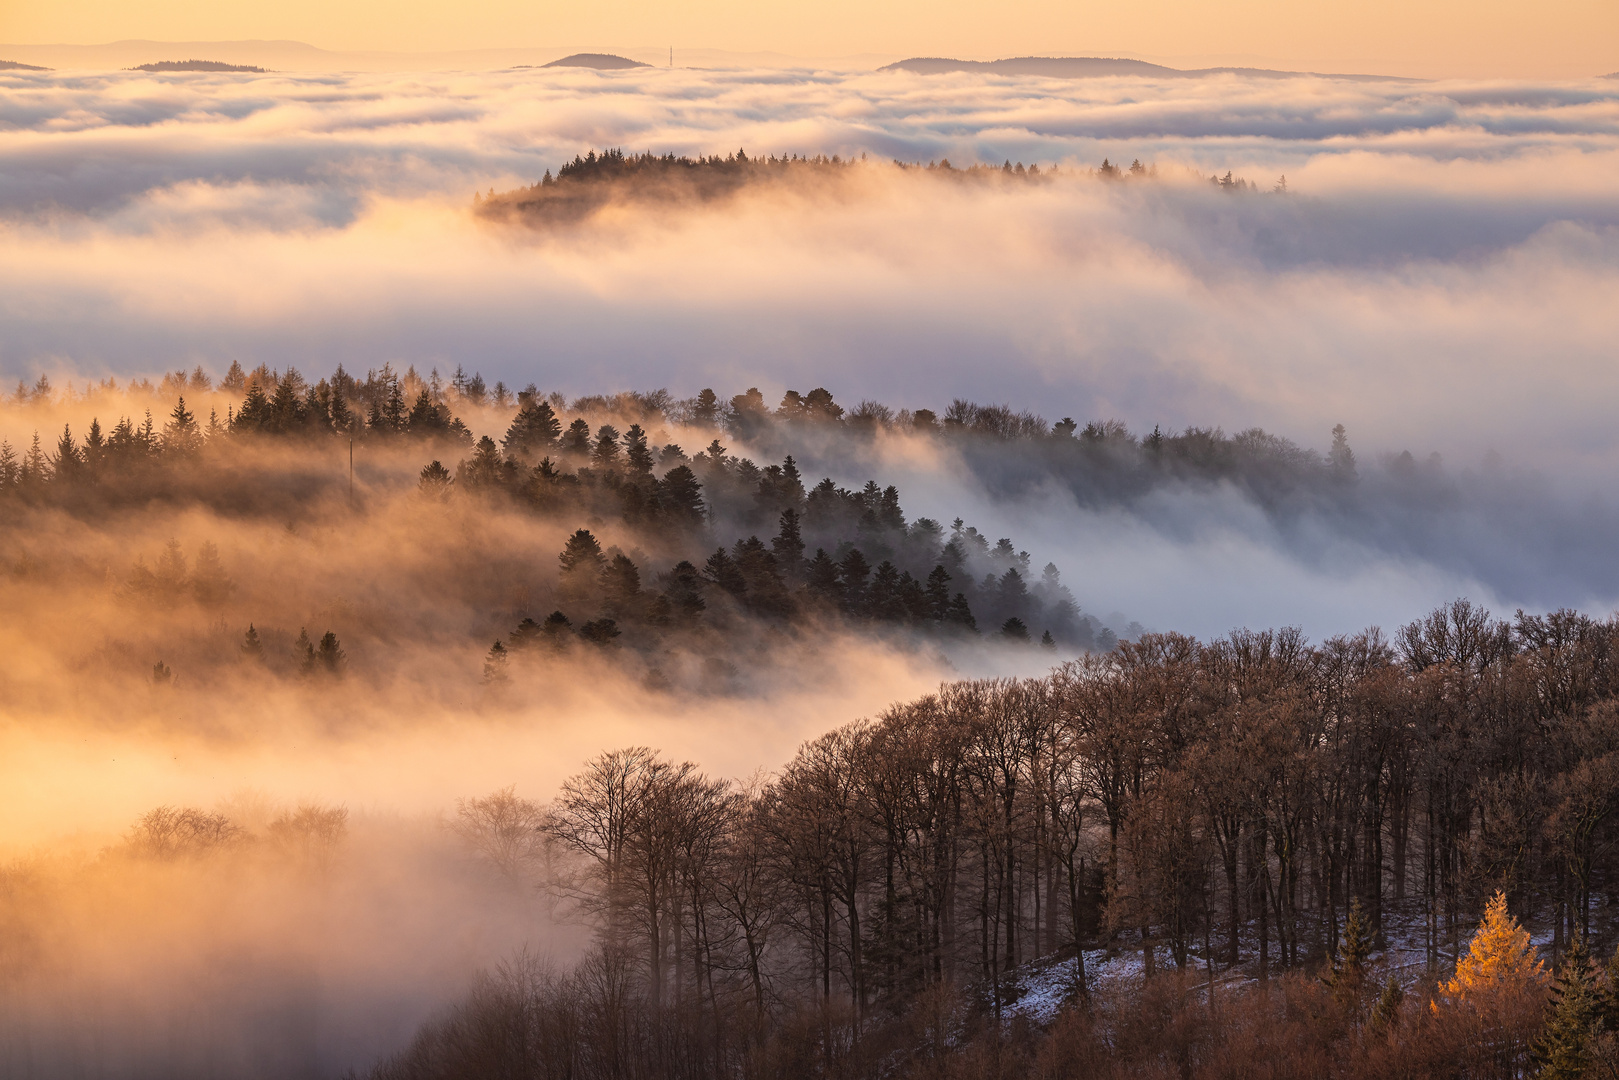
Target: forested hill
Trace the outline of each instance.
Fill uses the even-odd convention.
[[[608,149],[598,154],[593,150],[562,165],[553,176],[549,169],[533,186],[475,197],[475,210],[485,218],[539,225],[579,222],[611,203],[658,206],[714,203],[734,196],[745,189],[771,187],[803,194],[816,192],[849,177],[865,160],[821,155],[749,156],[744,149],[729,154],[692,157],[646,153],[626,155],[621,149]],[[1007,161],[1003,166],[974,165],[958,170],[947,160],[923,166],[895,162],[882,166],[871,162],[871,168],[926,169],[934,175],[959,179],[1035,182],[1052,174],[1037,166]]]
[[[1403,455],[1368,470],[1338,428],[1324,454],[1256,429],[1229,435],[1212,428],[1135,435],[1119,422],[1059,420],[958,399],[939,412],[864,401],[846,410],[827,389],[789,390],[773,406],[757,388],[727,397],[709,389],[683,400],[661,391],[568,397],[530,387],[518,393],[459,371],[449,380],[383,368],[357,380],[341,368],[313,383],[294,370],[244,372],[234,365],[217,387],[202,370],[150,382],[58,395],[46,381],[19,387],[5,407],[12,420],[70,408],[78,419],[27,447],[0,446],[0,491],[15,507],[64,509],[92,523],[117,508],[199,505],[267,522],[297,521],[348,495],[346,448],[352,440],[357,462],[356,505],[379,515],[404,491],[449,521],[518,513],[556,536],[543,568],[524,567],[525,600],[502,600],[494,565],[478,588],[467,640],[482,640],[495,679],[511,654],[537,642],[585,641],[640,659],[653,682],[670,675],[659,654],[672,639],[755,642],[749,627],[793,628],[828,617],[873,633],[1073,651],[1106,648],[1141,631],[1115,612],[1089,612],[1055,563],[953,515],[936,519],[906,508],[897,486],[881,477],[882,447],[912,439],[960,464],[987,492],[1013,499],[1061,484],[1082,507],[1124,506],[1144,515],[1161,514],[1187,492],[1242,499],[1311,545],[1324,520],[1345,535],[1370,534],[1388,543],[1440,532],[1456,499],[1438,466]],[[1445,549],[1458,559],[1499,532],[1460,539]],[[692,662],[738,663],[711,642]],[[162,420],[123,411],[142,401],[156,405]]]

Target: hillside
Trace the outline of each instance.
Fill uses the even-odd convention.
[[[647,64],[612,54],[588,53],[576,53],[540,66],[548,68],[557,67],[579,67],[600,70],[619,70],[652,66]]]
[[[263,73],[267,70],[263,67],[248,65],[236,65],[215,61],[190,59],[181,61],[162,61],[137,65],[129,69],[147,72],[214,72]]]

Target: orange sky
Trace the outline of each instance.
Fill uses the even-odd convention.
[[[0,0],[0,42],[92,44],[136,37],[167,42],[290,38],[327,49],[423,51],[552,46],[629,50],[671,44],[678,49],[768,50],[804,57],[898,58],[915,54],[984,58],[1012,55],[1126,55],[1184,66],[1219,63],[1434,76],[1582,77],[1619,70],[1619,3],[1611,0],[1229,0],[1215,5],[1204,0],[826,0],[685,0],[678,2],[639,0],[482,0],[473,4],[426,0]]]

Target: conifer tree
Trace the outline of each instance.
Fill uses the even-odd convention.
[[[568,538],[563,550],[559,555],[559,563],[564,574],[583,572],[587,574],[599,574],[606,562],[600,544],[589,530],[580,528]]]
[[[541,625],[541,631],[545,639],[553,649],[559,650],[565,648],[572,633],[571,623],[567,616],[561,611],[557,610],[548,615]]]
[[[451,474],[439,461],[434,460],[422,469],[419,475],[418,487],[421,492],[432,497],[441,498],[446,494],[453,481]]]
[[[562,451],[566,454],[582,459],[589,456],[591,449],[591,437],[588,423],[584,419],[580,418],[572,421],[562,439]]]
[[[836,602],[841,596],[838,566],[830,557],[824,549],[818,548],[815,555],[809,562],[806,571],[806,585],[810,592],[829,601]]]
[[[604,471],[612,469],[617,463],[620,450],[619,443],[619,434],[615,428],[610,425],[602,425],[598,430],[591,456],[593,466]]]
[[[502,441],[503,448],[509,456],[526,463],[544,456],[554,450],[562,431],[561,426],[549,402],[525,391],[522,404]]]
[[[317,663],[314,644],[308,636],[306,628],[300,628],[300,633],[293,647],[293,659],[302,674],[307,675],[313,673]]]
[[[720,546],[706,561],[704,567],[704,577],[709,581],[731,595],[740,598],[747,592],[747,582],[736,561]]]
[[[1576,937],[1558,973],[1549,1004],[1550,1016],[1534,1050],[1534,1058],[1539,1067],[1537,1075],[1542,1080],[1579,1080],[1586,1075],[1591,1065],[1591,1041],[1601,1017],[1600,1003],[1594,986],[1587,957],[1580,940]]]
[[[688,561],[683,560],[674,566],[668,574],[666,587],[662,597],[668,603],[671,617],[682,622],[688,622],[697,618],[706,608],[701,589],[701,577],[696,567]]]
[[[646,434],[639,424],[632,424],[623,436],[626,468],[629,474],[637,478],[649,476],[653,465],[653,457],[648,447]]]
[[[19,486],[25,489],[42,485],[49,477],[49,467],[37,430],[33,435],[30,448],[24,457],[19,472]]]
[[[260,635],[255,626],[251,622],[244,636],[243,642],[240,648],[240,653],[245,660],[256,663],[263,663],[265,654]]]
[[[58,484],[71,485],[81,479],[83,460],[81,453],[72,436],[68,425],[64,425],[64,429],[50,462],[53,480]]]
[[[1398,1026],[1405,993],[1396,976],[1391,972],[1373,1010],[1370,1022],[1373,1032],[1386,1035]]]
[[[705,388],[699,392],[692,410],[692,420],[694,424],[710,427],[717,427],[719,420],[719,400],[713,389]]]
[[[193,415],[186,407],[183,395],[178,400],[164,428],[162,446],[164,452],[184,457],[193,454],[201,447],[203,438],[202,432]]]
[[[346,666],[346,654],[340,646],[339,641],[334,632],[328,630],[322,637],[315,655],[321,671],[328,675],[337,676],[342,674]]]
[[[797,510],[789,508],[782,511],[779,520],[778,534],[771,540],[771,548],[788,579],[796,580],[801,571],[805,546],[802,536],[800,515]]]
[[[1458,961],[1454,978],[1443,984],[1442,991],[1449,999],[1460,1001],[1505,988],[1526,987],[1544,980],[1544,963],[1540,961],[1529,935],[1509,913],[1504,892],[1498,891],[1487,904],[1484,916],[1465,956]]]
[[[702,486],[693,471],[687,465],[679,465],[669,470],[659,485],[657,494],[659,507],[668,519],[682,526],[691,527],[700,526],[707,519],[701,492]]]
[[[509,656],[506,646],[497,639],[486,654],[483,665],[483,681],[487,684],[494,684],[509,681],[510,676],[508,668]]]
[[[1372,943],[1367,935],[1360,901],[1357,896],[1352,903],[1333,961],[1328,981],[1340,1003],[1347,1008],[1358,1009],[1365,982],[1367,962],[1370,956]]]
[[[18,486],[21,470],[21,466],[18,461],[17,456],[9,441],[0,440],[0,491],[8,491]]]

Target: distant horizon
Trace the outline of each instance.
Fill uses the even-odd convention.
[[[125,54],[102,62],[121,69],[137,66],[126,62],[137,50],[144,56],[140,63],[192,59],[239,63],[252,54],[274,70],[324,70],[359,67],[391,71],[383,62],[394,61],[407,70],[428,70],[450,61],[484,58],[493,70],[522,62],[539,64],[579,53],[616,55],[654,67],[667,67],[671,46],[579,44],[516,45],[437,49],[333,48],[292,38],[252,38],[173,40],[153,38],[122,38],[98,42],[0,42],[0,60],[37,64],[43,59],[57,60],[42,66],[75,68],[65,57],[49,57],[54,52],[73,54]],[[1448,77],[1417,74],[1405,70],[1305,67],[1277,57],[1238,54],[1179,56],[1119,51],[1029,50],[1005,54],[869,51],[830,55],[779,51],[673,46],[676,68],[728,62],[747,67],[845,66],[844,70],[875,70],[915,60],[943,60],[982,64],[1013,60],[1126,60],[1186,71],[1232,68],[1278,71],[1304,75],[1439,79]],[[275,59],[274,53],[296,53],[328,61],[308,68],[283,67],[289,58]],[[1558,77],[1566,79],[1619,77],[1618,70]],[[148,56],[152,50],[188,50],[188,56]],[[190,56],[190,51],[225,50],[226,56]],[[1510,78],[1480,75],[1473,78]]]

